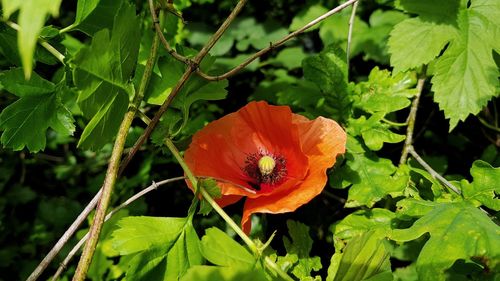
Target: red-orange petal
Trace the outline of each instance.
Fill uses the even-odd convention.
[[[301,145],[303,152],[307,155],[309,162],[309,170],[304,180],[296,186],[266,196],[262,196],[258,198],[248,198],[245,203],[242,219],[242,225],[247,234],[250,230],[250,218],[253,213],[281,213],[293,211],[304,204],[308,202],[320,193],[323,189],[327,180],[326,170],[334,164],[337,155],[345,152],[346,135],[344,131],[335,121],[321,117],[311,121],[304,117],[299,115],[293,115],[293,121],[298,127]]]

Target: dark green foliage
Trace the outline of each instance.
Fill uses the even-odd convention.
[[[271,103],[290,106],[293,111],[311,119],[321,116],[334,119],[348,132],[347,151],[328,172],[328,184],[323,193],[291,214],[255,214],[252,223],[256,249],[246,247],[206,200],[186,187],[185,180],[159,188],[119,212],[105,224],[87,277],[91,280],[279,280],[279,276],[267,265],[266,257],[295,280],[495,280],[500,273],[500,230],[498,226],[500,203],[499,109],[500,1],[487,0],[395,0],[359,1],[351,39],[347,38],[352,8],[338,12],[277,49],[263,55],[233,77],[211,83],[194,74],[186,81],[154,132],[120,176],[110,204],[116,206],[149,184],[185,174],[164,144],[171,137],[181,151],[187,148],[194,133],[211,121],[237,110],[251,100],[266,100]],[[0,47],[0,218],[0,280],[25,280],[103,183],[117,130],[139,89],[154,34],[146,1],[78,0],[73,3],[57,0],[37,5],[22,0],[1,0]],[[206,73],[217,76],[333,8],[339,1],[250,1],[198,67]],[[160,25],[169,43],[179,53],[192,60],[238,1],[182,0],[159,12]],[[126,153],[147,127],[142,121],[153,117],[189,66],[173,58],[161,45],[143,102],[137,107],[144,115],[134,119],[127,138]],[[415,150],[437,172],[450,182],[445,184],[410,155],[408,161],[399,162],[407,134],[409,109],[421,90],[412,142]],[[216,179],[199,178],[199,185],[217,200],[223,195]],[[39,280],[48,280],[77,239],[73,237]],[[226,209],[238,225],[244,198]],[[73,260],[61,278],[69,281],[77,264]],[[81,239],[89,226],[87,222],[76,236]],[[168,5],[166,1],[153,1],[157,7]],[[455,194],[447,185],[454,185],[462,194]],[[350,54],[345,53],[350,40]]]

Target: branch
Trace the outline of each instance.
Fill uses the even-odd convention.
[[[354,23],[357,7],[359,3],[360,2],[354,2],[352,9],[351,15],[349,21],[349,25],[347,42],[346,51],[346,59],[347,69],[347,73],[349,73],[350,57],[350,52],[352,40],[352,35],[353,31]]]
[[[416,87],[417,91],[411,107],[407,122],[408,124],[406,137],[402,153],[400,160],[400,165],[405,163],[407,159],[408,155],[408,149],[412,146],[413,142],[413,136],[417,113],[419,101],[423,88],[426,78],[426,66],[423,66],[422,71],[419,76]]]
[[[256,59],[260,57],[270,51],[282,45],[286,42],[295,37],[301,34],[311,27],[324,20],[330,16],[357,2],[359,0],[349,0],[317,18],[307,24],[301,28],[289,34],[276,42],[272,42],[269,46],[259,51],[245,60],[245,61],[231,70],[221,75],[213,76],[207,74],[198,69],[196,71],[199,76],[209,81],[219,81],[230,77],[234,75],[238,72]]]
[[[43,272],[72,236],[89,214],[95,207],[99,199],[102,192],[102,188],[98,192],[81,213],[64,233],[53,247],[40,263],[30,275],[27,279],[27,281],[34,281],[38,279]]]
[[[177,177],[168,179],[161,181],[157,183],[153,182],[153,184],[142,190],[128,199],[120,205],[109,212],[104,221],[108,221],[113,215],[123,208],[126,207],[139,198],[165,184],[180,180],[185,179],[185,177]],[[69,263],[74,256],[81,247],[88,237],[89,233],[87,232],[84,237],[82,237],[78,243],[74,246],[60,265],[52,278],[52,281],[56,281],[64,270],[66,269]]]
[[[171,55],[176,59],[188,65],[189,59],[181,55],[174,50],[170,45],[166,39],[161,29],[160,22],[158,19],[153,2],[153,0],[148,0],[150,11],[157,36],[159,36],[161,42],[163,46],[168,52]]]
[[[47,42],[42,39],[39,36],[38,40],[41,46],[43,47],[57,59],[64,65],[65,65],[64,58],[65,60],[65,56],[62,54],[55,48]],[[9,21],[5,21],[6,24],[10,27],[19,32],[19,31],[21,28],[19,25],[13,22]]]
[[[461,195],[461,191],[447,180],[429,166],[418,154],[414,149],[414,148],[411,144],[407,149],[408,153],[412,155],[418,163],[422,165],[431,175],[432,177],[437,179],[440,181],[447,187],[456,193],[456,194]]]
[[[142,100],[151,76],[152,70],[155,63],[158,50],[158,37],[155,35],[152,45],[149,56],[142,78],[139,90],[136,94],[132,103],[125,115],[120,127],[113,147],[112,154],[110,158],[106,175],[102,188],[102,192],[90,230],[89,234],[89,238],[86,244],[76,270],[73,281],[83,281],[85,278],[98,242],[99,237],[105,217],[106,212],[118,174],[120,167],[120,162],[124,147],[127,135],[140,104]]]
[[[247,0],[240,0],[228,17],[208,42],[191,62],[189,61],[188,67],[176,85],[171,91],[166,101],[162,104],[145,130],[133,146],[124,160],[120,172],[126,167],[145,141],[151,134],[158,123],[161,117],[166,111],[177,94],[187,81],[191,75],[198,67],[202,60],[228,27],[231,22],[235,19],[245,4]]]

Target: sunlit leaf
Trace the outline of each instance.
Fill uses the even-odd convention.
[[[425,233],[430,233],[430,238],[421,250],[416,263],[416,269],[420,280],[446,280],[445,271],[449,268],[458,260],[473,261],[494,271],[498,269],[500,261],[500,227],[490,220],[487,215],[469,203],[465,202],[457,203],[443,203],[436,206],[407,229],[394,230],[390,238],[399,242],[415,240]]]
[[[139,45],[139,24],[135,12],[135,8],[124,2],[115,15],[113,29],[111,33],[106,29],[97,32],[93,38],[91,45],[80,50],[73,61],[74,67],[73,73],[76,86],[80,90],[78,102],[85,116],[91,119],[81,135],[78,145],[83,148],[91,148],[96,149],[111,141],[117,131],[128,105],[129,97],[132,93],[131,89],[132,85],[129,81],[135,67]]]
[[[471,170],[471,174],[473,178],[473,182],[469,184],[466,181],[462,181],[463,193],[465,199],[473,201],[477,201],[489,208],[496,211],[500,210],[500,199],[497,197],[500,193],[500,167],[493,167],[487,163],[480,160],[473,162]]]

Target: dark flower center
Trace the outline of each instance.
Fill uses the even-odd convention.
[[[245,166],[243,170],[246,174],[254,180],[251,184],[256,188],[260,190],[260,184],[264,184],[275,185],[280,183],[284,178],[287,174],[286,164],[286,160],[284,156],[280,155],[273,154],[262,151],[261,152],[249,154],[245,161]]]

